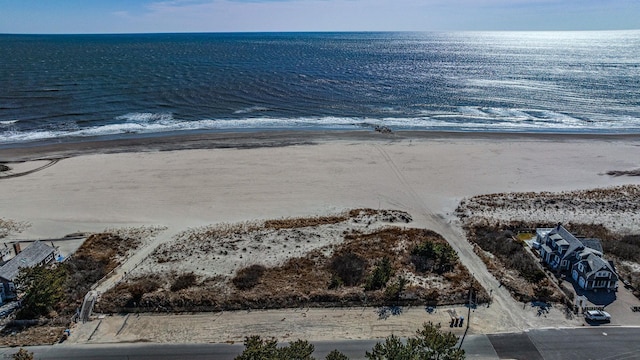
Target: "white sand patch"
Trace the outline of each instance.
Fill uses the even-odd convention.
[[[629,185],[584,191],[574,191],[554,193],[517,193],[485,195],[463,200],[457,212],[465,222],[481,221],[483,219],[506,222],[515,221],[521,221],[547,223],[552,225],[558,222],[569,223],[601,224],[615,232],[625,234],[637,233],[640,229],[640,186]]]
[[[203,277],[232,276],[239,269],[256,264],[271,267],[282,265],[289,259],[304,256],[315,250],[322,250],[327,257],[334,251],[332,245],[340,243],[344,240],[344,235],[354,231],[367,233],[391,224],[404,223],[405,214],[395,211],[385,211],[374,215],[363,214],[337,223],[288,229],[273,229],[265,228],[262,222],[248,222],[236,224],[222,224],[190,229],[179,234],[171,241],[161,245],[146,259],[130,273],[134,277],[154,273],[174,272],[181,273],[194,273]]]

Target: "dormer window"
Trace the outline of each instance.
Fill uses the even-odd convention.
[[[583,264],[579,264],[578,267],[579,271],[584,272],[584,268]]]

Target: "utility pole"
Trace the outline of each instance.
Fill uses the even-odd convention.
[[[468,330],[470,325],[470,318],[472,303],[473,284],[474,283],[471,283],[469,291],[468,310],[467,323],[465,331],[465,335]]]
[[[462,346],[464,340],[469,329],[470,325],[470,316],[471,312],[472,300],[473,284],[474,274],[472,274],[470,281],[469,293],[468,304],[468,310],[467,323],[464,334],[463,335],[460,342],[458,350],[459,349],[460,350]]]

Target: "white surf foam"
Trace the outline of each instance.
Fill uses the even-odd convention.
[[[156,113],[144,112],[140,113],[135,111],[134,113],[130,113],[116,117],[116,120],[124,120],[132,122],[145,123],[152,121],[170,121],[174,120],[172,113]]]
[[[244,114],[258,112],[262,112],[270,110],[266,107],[258,106],[253,106],[251,107],[250,107],[238,110],[235,111],[234,114]]]
[[[18,122],[20,120],[3,120],[5,121],[0,121],[0,126],[9,126]]]
[[[574,131],[587,132],[591,131],[626,132],[640,131],[640,119],[630,117],[598,122],[586,122],[568,115],[551,111],[526,109],[512,109],[463,107],[449,112],[431,112],[427,115],[415,117],[395,117],[373,118],[338,117],[327,116],[321,117],[279,118],[262,117],[234,119],[204,119],[196,121],[186,121],[174,118],[171,113],[129,113],[116,118],[120,123],[81,128],[71,127],[23,132],[7,127],[7,131],[0,131],[0,142],[23,142],[61,138],[106,136],[124,134],[141,134],[184,131],[211,130],[311,129],[316,128],[339,129],[359,129],[378,125],[391,127],[393,129],[421,130],[495,131],[519,132],[526,131]]]

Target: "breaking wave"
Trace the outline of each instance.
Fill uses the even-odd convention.
[[[0,141],[9,143],[64,138],[74,138],[179,132],[192,131],[202,131],[293,130],[312,130],[316,129],[335,130],[355,130],[374,127],[379,125],[388,127],[395,130],[485,131],[534,132],[597,132],[601,133],[632,132],[640,132],[640,120],[632,117],[613,119],[609,121],[590,122],[564,114],[545,110],[464,107],[449,111],[423,111],[420,115],[412,117],[398,117],[386,116],[377,118],[367,117],[336,117],[332,116],[291,118],[263,117],[228,119],[205,119],[192,121],[178,119],[171,113],[161,113],[143,112],[129,113],[115,117],[116,123],[80,128],[76,126],[67,126],[63,128],[20,131],[13,128],[0,132]],[[13,125],[16,121],[6,122],[1,125]]]

